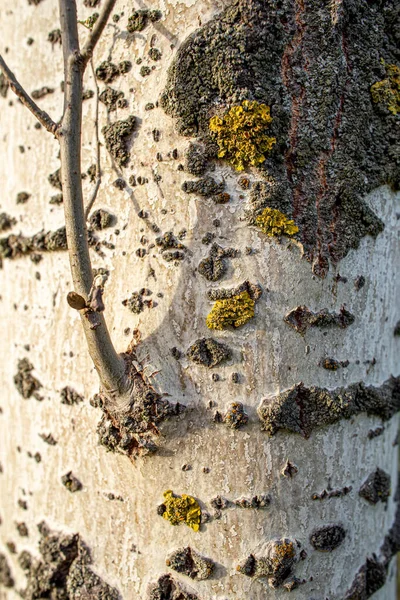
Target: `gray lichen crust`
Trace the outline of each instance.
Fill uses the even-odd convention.
[[[300,383],[276,396],[262,400],[258,410],[258,414],[264,430],[270,435],[274,435],[277,431],[282,430],[298,433],[307,438],[315,428],[334,423],[342,419],[347,419],[360,413],[379,416],[382,420],[389,420],[400,408],[400,377],[392,377],[379,387],[367,386],[362,382],[352,384],[347,387],[340,387],[333,390],[316,387],[307,387]]]
[[[192,579],[197,580],[207,580],[212,574],[215,566],[212,560],[201,555],[191,548],[189,547],[184,547],[176,550],[169,555],[166,560],[166,565],[179,573],[186,575]]]
[[[380,501],[386,503],[391,493],[391,481],[390,477],[386,472],[379,468],[377,468],[374,472],[369,475],[360,488],[359,495],[370,503],[374,505]]]
[[[364,235],[378,236],[384,225],[364,201],[364,195],[386,182],[397,188],[399,184],[399,160],[396,148],[396,116],[372,100],[371,87],[386,77],[385,64],[397,64],[396,0],[387,0],[383,11],[379,3],[352,0],[336,3],[313,0],[307,3],[269,0],[236,0],[218,16],[189,36],[179,49],[169,71],[168,81],[160,102],[164,110],[175,118],[178,133],[198,138],[200,144],[190,148],[188,166],[191,173],[203,176],[209,156],[215,159],[219,150],[209,131],[209,119],[246,100],[262,102],[271,108],[272,121],[269,131],[277,140],[272,150],[258,168],[261,179],[251,189],[249,223],[266,207],[277,209],[294,220],[299,229],[298,237],[316,275],[325,277],[330,262],[337,263],[352,248],[357,248]]]
[[[253,555],[249,555],[245,561],[236,568],[242,574],[258,579],[267,581],[270,587],[277,588],[281,586],[288,578],[293,576],[293,572],[296,564],[299,560],[299,549],[300,545],[297,541],[285,538],[275,540],[271,540],[266,546],[264,555],[258,558]]]
[[[147,596],[147,600],[199,600],[197,595],[183,588],[179,582],[178,582],[168,574],[161,575],[157,582],[150,585]]]
[[[121,596],[117,590],[106,583],[90,569],[91,559],[90,552],[78,534],[69,535],[51,531],[43,521],[38,527],[41,537],[39,543],[40,558],[35,558],[26,550],[20,553],[18,560],[21,567],[25,572],[27,580],[26,586],[21,595],[26,600],[35,600],[39,598],[70,599],[86,598],[100,600],[121,600]]]

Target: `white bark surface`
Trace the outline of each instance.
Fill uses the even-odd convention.
[[[296,567],[295,575],[309,581],[291,594],[297,600],[340,600],[367,556],[378,551],[394,520],[397,476],[397,416],[384,425],[384,434],[369,441],[367,431],[381,424],[380,419],[363,415],[317,430],[306,440],[295,434],[279,433],[270,439],[261,429],[256,410],[261,400],[299,383],[333,388],[360,381],[379,386],[398,371],[399,338],[392,336],[398,313],[400,248],[398,236],[400,197],[384,186],[369,195],[368,202],[386,226],[376,240],[364,237],[357,251],[351,251],[337,269],[348,283],[336,282],[333,267],[325,280],[316,279],[295,243],[271,241],[242,221],[246,193],[237,186],[238,175],[229,166],[217,167],[216,178],[224,177],[232,200],[222,207],[181,192],[181,185],[188,175],[176,169],[189,142],[175,134],[173,122],[160,108],[145,112],[144,105],[157,100],[166,81],[166,70],[182,40],[229,2],[194,0],[147,3],[163,11],[164,19],[137,35],[130,46],[119,26],[132,11],[132,4],[119,0],[115,12],[124,14],[119,24],[110,24],[95,54],[95,65],[108,58],[133,61],[133,70],[112,83],[129,99],[129,108],[117,112],[118,119],[134,113],[141,121],[134,138],[130,165],[122,171],[126,181],[131,174],[148,178],[148,184],[120,191],[111,184],[118,176],[103,145],[102,149],[103,181],[95,207],[107,209],[118,217],[119,236],[111,228],[100,236],[116,245],[103,259],[93,254],[94,265],[112,271],[105,290],[106,318],[118,351],[124,351],[132,337],[123,330],[139,328],[142,338],[137,352],[145,370],[157,388],[189,408],[164,426],[160,453],[131,463],[126,457],[107,452],[97,441],[96,427],[101,413],[89,405],[89,399],[98,389],[97,378],[87,352],[79,317],[66,303],[66,295],[72,288],[67,253],[47,253],[37,266],[26,257],[13,261],[5,260],[0,273],[3,357],[0,362],[1,396],[1,451],[0,550],[7,554],[19,590],[25,586],[23,572],[4,546],[9,540],[37,555],[37,523],[44,519],[55,531],[79,532],[93,552],[94,569],[127,600],[145,598],[148,584],[169,571],[164,562],[169,551],[188,545],[218,563],[214,578],[196,583],[178,575],[203,600],[285,598],[288,591],[269,589],[237,572],[236,565],[271,539],[285,537],[298,539],[309,556]],[[18,220],[12,232],[28,235],[63,225],[62,208],[48,204],[53,191],[46,177],[59,167],[57,142],[43,129],[34,129],[34,119],[9,92],[0,109],[1,194],[0,208]],[[184,351],[197,339],[209,335],[204,320],[212,305],[205,295],[210,286],[194,269],[209,250],[200,241],[208,230],[217,233],[216,242],[243,251],[230,264],[226,277],[214,287],[235,287],[245,279],[262,284],[264,292],[256,306],[256,318],[239,330],[210,335],[234,348],[234,358],[224,366],[208,369],[170,356],[173,345]],[[44,85],[57,89],[38,103],[57,120],[61,112],[62,49],[47,42],[47,33],[58,26],[57,5],[51,0],[45,0],[38,6],[0,6],[1,49],[16,75],[29,92]],[[165,490],[194,495],[210,514],[210,500],[219,494],[230,500],[268,492],[272,505],[264,510],[231,508],[196,532],[185,526],[173,527],[155,512]],[[187,258],[177,267],[164,262],[156,247],[142,260],[135,253],[142,235],[154,242],[155,235],[136,214],[143,208],[164,232],[186,230]],[[339,310],[343,303],[357,318],[348,329],[310,329],[303,338],[282,321],[288,310],[303,304],[314,310]],[[371,506],[357,494],[361,484],[377,466],[391,475],[393,492],[388,502]],[[34,375],[42,382],[44,401],[22,399],[13,383],[18,360],[26,356],[35,366]],[[331,553],[316,552],[308,541],[315,526],[340,522],[347,531],[345,542]],[[235,432],[211,421],[216,408],[223,413],[233,401],[243,402],[249,415],[249,425]],[[83,172],[95,161],[94,99],[84,102]],[[150,288],[156,307],[135,315],[120,303],[142,287]],[[147,55],[152,34],[164,56],[148,78],[140,77],[136,60]],[[86,397],[85,403],[70,407],[60,403],[60,390],[68,384]],[[330,482],[333,489],[352,486],[350,495],[312,502],[311,495],[322,491]],[[83,484],[83,490],[72,495],[61,485],[61,476],[71,469]],[[317,365],[326,356],[350,361],[349,367],[332,372]],[[394,599],[394,563],[388,582],[373,598],[384,600]],[[287,458],[298,466],[298,474],[291,479],[280,475]],[[19,538],[14,522],[26,521],[30,537]],[[14,199],[21,190],[32,194],[26,205],[17,205]],[[38,435],[51,432],[59,444],[47,446]],[[0,598],[13,600],[19,597],[15,590],[0,591]],[[367,284],[357,292],[353,280],[363,274]],[[152,129],[161,129],[161,141],[154,143]],[[28,501],[27,512],[17,505],[18,498]],[[106,109],[100,104],[101,123],[106,124]],[[109,492],[123,497],[123,501],[109,501]],[[232,372],[240,373],[240,384],[231,382]],[[94,89],[89,72],[85,88]],[[27,456],[40,452],[41,463]],[[220,381],[211,381],[212,371],[220,374]],[[89,198],[91,186],[86,179],[84,189]],[[167,157],[177,147],[179,159]],[[246,245],[258,251],[247,257]],[[82,7],[83,19],[93,12]],[[148,276],[150,266],[155,270],[156,278]],[[163,177],[157,186],[154,173]],[[157,151],[165,160],[156,162]],[[219,229],[211,221],[221,219]]]

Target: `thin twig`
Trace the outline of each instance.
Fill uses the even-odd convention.
[[[98,87],[93,61],[91,57],[90,62],[93,76],[94,80],[95,90],[95,118],[94,122],[95,126],[96,152],[96,183],[91,197],[86,207],[85,212],[85,220],[87,221],[90,212],[96,199],[101,182],[101,174],[100,151],[99,128],[99,85]]]
[[[11,89],[18,97],[21,101],[32,113],[43,126],[52,134],[56,134],[58,126],[45,111],[41,110],[21,85],[8,67],[1,55],[0,56],[0,68],[8,83]]]
[[[82,51],[82,57],[83,69],[85,69],[87,64],[92,57],[94,49],[106,25],[110,15],[115,5],[116,0],[106,0],[102,10],[84,47]]]

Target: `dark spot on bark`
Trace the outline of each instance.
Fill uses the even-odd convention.
[[[376,415],[385,421],[391,418],[400,408],[400,377],[392,377],[379,387],[367,386],[362,382],[352,384],[347,387],[341,387],[330,390],[323,388],[313,387],[309,388],[300,383],[274,397],[268,398],[262,401],[258,409],[258,414],[263,425],[263,429],[271,435],[282,429],[300,434],[305,437],[309,437],[312,431],[317,427],[334,423],[344,418],[348,419],[355,415],[365,412],[369,415]]]
[[[34,100],[42,98],[47,95],[50,94],[54,93],[54,88],[46,87],[48,86],[43,86],[42,88],[32,91],[31,95]]]
[[[117,178],[113,183],[113,186],[120,190],[122,190],[126,188],[126,184],[127,185],[125,180],[121,178]]]
[[[28,201],[31,196],[29,193],[25,192],[20,192],[17,194],[16,203],[17,204],[24,204]]]
[[[275,588],[282,586],[286,579],[292,576],[294,568],[299,559],[298,549],[299,545],[296,541],[285,538],[282,538],[277,540],[273,540],[268,543],[264,556],[258,558],[251,554],[241,565],[236,568],[239,572],[248,576],[263,580],[266,579],[270,587]]]
[[[248,293],[251,299],[255,301],[259,299],[262,294],[262,290],[260,284],[253,284],[246,280],[241,284],[235,288],[227,289],[222,288],[209,290],[207,293],[208,298],[213,301],[232,298],[244,292]]]
[[[394,328],[394,333],[393,331],[394,336],[400,336],[400,319],[396,324]]]
[[[141,76],[144,77],[149,76],[151,72],[151,68],[148,66],[141,66],[140,71],[139,71]]]
[[[37,397],[36,395],[38,391],[42,386],[38,379],[33,376],[31,372],[34,370],[34,366],[30,362],[28,359],[24,358],[18,361],[18,371],[14,378],[14,383],[18,391],[22,397],[26,399],[32,396]]]
[[[48,180],[51,185],[57,189],[62,190],[61,175],[61,169],[59,168],[53,173],[48,176]]]
[[[195,580],[206,580],[212,575],[214,568],[214,562],[210,559],[202,556],[190,547],[184,547],[176,550],[169,555],[166,560],[166,565],[172,569]]]
[[[384,428],[382,427],[376,427],[375,429],[371,429],[369,430],[367,435],[368,439],[372,439],[379,436],[384,432]]]
[[[5,258],[14,259],[19,258],[25,255],[37,254],[38,251],[58,251],[67,249],[67,244],[65,226],[55,231],[42,231],[30,237],[25,237],[21,235],[10,235],[5,238],[0,238],[0,257]],[[96,249],[97,240],[89,233],[89,245]]]
[[[320,551],[326,551],[330,552],[337,548],[344,540],[346,536],[346,533],[344,529],[341,525],[327,525],[315,530],[310,536],[310,542],[314,549]]]
[[[243,403],[239,402],[233,402],[230,406],[223,418],[223,422],[229,427],[233,429],[238,429],[247,424],[248,420],[248,416],[244,409]]]
[[[211,232],[207,232],[202,238],[201,242],[205,245],[208,245],[215,239],[216,235],[215,233]]]
[[[89,8],[94,8],[98,6],[100,4],[100,0],[83,0],[84,7],[85,6]]]
[[[372,555],[359,570],[356,575],[351,586],[346,595],[344,600],[365,600],[371,596],[385,584],[386,578],[386,570],[384,565],[377,559],[376,555]]]
[[[51,433],[47,434],[39,434],[39,435],[45,443],[46,443],[53,446],[57,444],[57,442]]]
[[[213,146],[196,143],[191,142],[186,152],[184,169],[192,175],[200,177],[205,174],[206,170],[210,165],[210,160],[215,154],[215,149]]]
[[[0,232],[2,232],[12,228],[16,223],[16,219],[5,213],[0,213]]]
[[[94,91],[92,90],[84,90],[82,94],[82,101],[84,101],[90,99],[94,97]]]
[[[49,201],[49,204],[57,205],[61,205],[63,202],[63,194],[61,193],[51,196],[51,197]]]
[[[295,476],[298,472],[298,467],[293,463],[288,460],[287,460],[281,472],[283,476],[291,478]]]
[[[182,190],[187,193],[194,193],[202,197],[209,198],[213,198],[219,194],[223,191],[225,187],[225,183],[223,181],[219,183],[209,176],[197,180],[191,181],[185,181],[182,185]]]
[[[6,98],[7,96],[9,85],[7,80],[3,73],[0,72],[0,97]]]
[[[81,490],[83,486],[81,482],[72,474],[72,471],[69,471],[69,472],[62,476],[61,479],[62,484],[71,492],[73,493]]]
[[[269,507],[271,503],[271,497],[267,494],[260,494],[262,495],[257,495],[251,498],[241,498],[234,501],[234,504],[240,508],[251,509],[263,509]]]
[[[107,84],[111,83],[115,79],[122,74],[126,73],[131,69],[132,65],[129,61],[123,61],[117,65],[111,62],[106,60],[101,63],[96,69],[96,77],[100,80]]]
[[[149,50],[148,55],[151,59],[155,61],[159,61],[160,60],[162,56],[162,52],[158,49],[153,47]]]
[[[320,361],[320,366],[327,370],[335,371],[339,369],[340,368],[344,368],[348,366],[349,365],[349,361],[348,360],[344,361],[339,361],[333,358],[325,358]]]
[[[162,258],[167,262],[177,261],[181,261],[185,258],[186,248],[173,233],[174,232],[170,231],[155,239],[155,244],[159,247]]]
[[[122,109],[128,107],[128,102],[124,96],[124,92],[115,90],[108,85],[101,93],[99,96],[99,100],[107,107],[107,112],[114,112],[118,107]]]
[[[19,498],[17,503],[19,507],[23,510],[28,510],[28,506],[27,501],[20,499]]]
[[[346,495],[352,491],[352,486],[346,486],[342,488],[333,490],[331,489],[326,490],[325,488],[322,492],[313,494],[312,496],[312,500],[323,500],[335,497],[342,497]]]
[[[370,503],[376,505],[379,501],[386,502],[391,492],[391,481],[390,476],[378,467],[373,473],[371,473],[362,485],[359,491],[359,495],[364,498]]]
[[[62,404],[71,405],[69,406],[78,404],[84,401],[84,398],[72,388],[68,386],[65,386],[61,391],[61,402]]]
[[[66,599],[71,598],[85,598],[85,600],[121,600],[118,591],[110,586],[91,570],[90,566],[92,562],[90,552],[78,534],[69,535],[51,531],[43,521],[38,527],[41,537],[39,543],[40,558],[34,558],[27,550],[20,554],[18,559],[27,579],[26,588],[22,591],[22,595],[25,600],[35,600],[42,598]]]
[[[176,582],[168,573],[164,575],[160,576],[157,582],[149,586],[148,594],[147,596],[148,600],[199,600],[197,595],[183,588],[180,583]]]
[[[198,266],[198,272],[210,281],[219,281],[227,271],[228,268],[226,263],[225,258],[235,258],[238,254],[236,250],[232,248],[223,248],[214,242],[209,250],[209,256],[201,261]]]
[[[366,282],[365,277],[361,275],[362,276],[358,276],[354,281],[354,286],[357,291],[358,291],[363,288]]]
[[[12,576],[11,571],[6,556],[2,553],[0,553],[0,584],[7,588],[12,588],[14,585],[14,580]]]
[[[55,29],[51,31],[50,31],[48,35],[47,40],[51,43],[53,47],[57,44],[61,45],[62,43],[61,29]]]
[[[230,348],[212,338],[202,338],[197,340],[190,347],[187,352],[188,358],[197,364],[199,364],[210,368],[230,359],[232,355]]]
[[[136,118],[132,115],[125,120],[117,121],[103,128],[102,132],[104,136],[107,150],[109,151],[111,155],[120,167],[126,166],[129,161],[130,155],[128,149],[128,143],[136,125]]]
[[[346,328],[354,322],[355,318],[353,315],[342,306],[339,313],[330,313],[327,309],[323,309],[315,313],[305,306],[299,306],[290,311],[284,318],[285,322],[302,335],[304,335],[309,327],[317,327],[321,328],[326,327],[333,327]]]
[[[15,524],[18,532],[21,537],[27,537],[29,536],[29,532],[25,522],[18,522]]]

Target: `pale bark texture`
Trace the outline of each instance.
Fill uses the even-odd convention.
[[[0,294],[2,343],[0,417],[0,599],[34,598],[126,600],[256,600],[292,597],[298,600],[393,600],[395,596],[395,554],[399,545],[397,509],[397,438],[400,403],[399,214],[398,118],[390,94],[374,102],[370,86],[390,79],[389,65],[400,65],[395,45],[396,17],[392,2],[262,2],[254,0],[152,0],[146,3],[118,0],[93,56],[95,70],[106,60],[116,65],[113,80],[97,79],[100,95],[108,85],[121,94],[112,110],[99,102],[102,180],[92,212],[103,208],[97,219],[110,226],[99,230],[88,220],[93,268],[109,275],[104,285],[105,317],[116,352],[128,354],[133,374],[141,374],[135,389],[146,425],[129,433],[130,422],[118,423],[105,411],[79,316],[65,301],[74,286],[63,234],[37,236],[64,227],[63,206],[49,200],[62,192],[47,179],[59,169],[58,142],[0,81],[0,202],[1,224]],[[57,123],[62,113],[62,45],[50,42],[47,35],[60,27],[56,1],[8,3],[0,5],[1,55],[27,92],[52,88],[34,101]],[[272,107],[269,134],[277,139],[264,162],[239,172],[219,153],[207,123],[246,100]],[[84,99],[81,160],[85,206],[97,183],[90,166],[96,163],[95,97]],[[208,329],[205,319],[218,300],[232,311],[243,296],[254,308],[254,316],[236,328]],[[256,221],[266,207],[279,211],[300,228],[293,236],[269,237]],[[177,512],[176,497],[184,495],[193,512]],[[87,68],[83,89],[96,91],[92,71]],[[100,9],[78,4],[81,21]],[[114,138],[101,128],[123,120]],[[372,23],[377,13],[370,41],[362,25]],[[79,25],[82,48],[89,30]],[[76,291],[87,296],[89,283]]]

